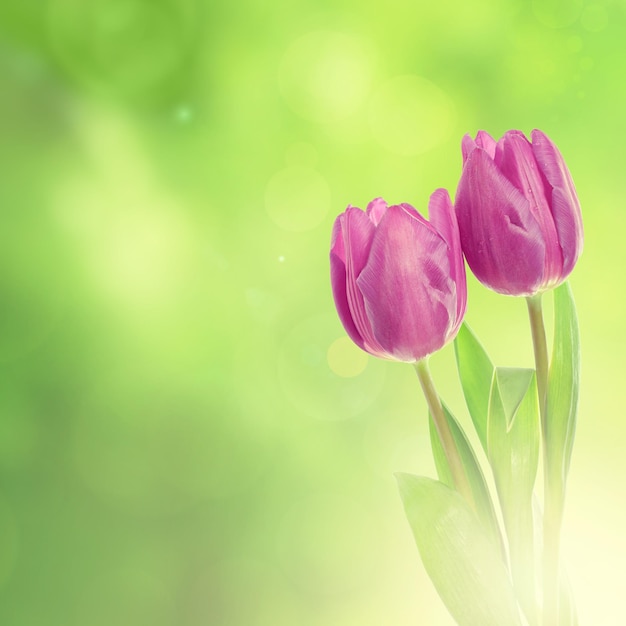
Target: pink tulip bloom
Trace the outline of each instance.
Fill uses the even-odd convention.
[[[430,223],[408,204],[390,206],[381,198],[373,200],[365,212],[350,205],[336,220],[333,228],[330,257],[332,290],[337,311],[347,333],[359,347],[377,357],[407,362],[415,362],[440,349],[456,335],[465,312],[467,296],[465,272],[456,217],[447,191],[439,188],[431,196],[429,205]]]
[[[581,210],[571,176],[559,151],[551,140],[539,130],[532,130],[532,144],[521,131],[510,130],[497,143],[486,131],[479,131],[474,141],[468,134],[463,138],[462,147],[464,165],[456,196],[455,203],[463,251],[472,271],[484,285],[500,293],[517,296],[529,296],[557,286],[570,274],[582,250],[583,234]]]

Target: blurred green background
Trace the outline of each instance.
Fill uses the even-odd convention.
[[[424,573],[396,492],[394,470],[434,475],[427,437],[426,409],[411,367],[371,359],[350,345],[335,314],[329,287],[328,250],[332,219],[350,203],[363,207],[376,195],[425,209],[430,191],[442,185],[454,192],[461,167],[460,138],[483,127],[497,137],[510,128],[545,130],[563,150],[580,194],[586,229],[586,250],[571,279],[578,302],[583,346],[583,391],[565,522],[563,554],[577,596],[582,624],[623,625],[623,564],[626,557],[626,507],[623,394],[626,304],[624,285],[626,214],[623,195],[626,94],[626,2],[622,0],[443,0],[428,3],[306,0],[290,2],[178,0],[0,0],[0,623],[4,626],[448,626],[452,623]],[[471,279],[467,318],[499,365],[532,365],[524,301],[496,296]],[[463,422],[468,424],[449,346],[431,360],[439,389]]]

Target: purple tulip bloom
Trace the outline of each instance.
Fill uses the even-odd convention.
[[[468,134],[463,138],[462,147],[464,165],[456,196],[455,203],[463,251],[471,269],[481,283],[500,293],[517,296],[529,296],[556,286],[565,280],[572,270],[582,250],[583,242],[582,216],[573,181],[560,153],[552,141],[540,130],[532,130],[532,144],[521,131],[510,130],[497,143],[487,132],[479,131],[474,141]]]
[[[373,200],[365,212],[350,205],[336,220],[333,228],[330,257],[332,289],[337,311],[347,333],[357,345],[374,356],[406,362],[415,362],[440,349],[456,335],[465,312],[467,296],[465,272],[456,217],[447,191],[439,188],[431,196],[429,205],[430,223],[408,204],[390,206],[381,198]]]

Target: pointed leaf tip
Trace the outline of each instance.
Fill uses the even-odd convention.
[[[491,389],[494,367],[487,353],[467,323],[463,322],[454,343],[457,366],[467,406],[476,431],[485,452],[487,452],[487,422]]]
[[[528,390],[529,386],[534,375],[534,369],[497,367],[496,370],[496,377],[499,391],[507,422],[507,431],[510,431],[517,411]]]
[[[534,370],[498,368],[494,374],[488,424],[489,460],[492,468],[503,515],[509,547],[512,576],[519,600],[531,622],[536,614],[534,547],[534,533],[532,509],[532,497],[537,471],[539,455],[539,437],[540,427],[536,379]]]

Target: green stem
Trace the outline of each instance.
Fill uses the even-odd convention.
[[[527,302],[533,343],[535,359],[538,390],[542,430],[544,437],[547,431],[546,415],[547,411],[547,396],[548,368],[549,362],[546,336],[543,318],[542,307],[541,294],[526,298]]]
[[[548,414],[548,367],[549,363],[546,336],[543,318],[541,293],[527,298],[527,303],[534,349],[543,443],[544,489],[543,548],[543,626],[557,626],[559,615],[558,597],[559,593],[559,564],[561,508],[558,486],[554,484],[549,451],[549,440],[550,436]]]
[[[414,364],[415,369],[424,394],[449,466],[452,474],[454,485],[457,490],[474,509],[476,508],[471,487],[451,430],[445,415],[429,369],[427,359],[422,359]]]

